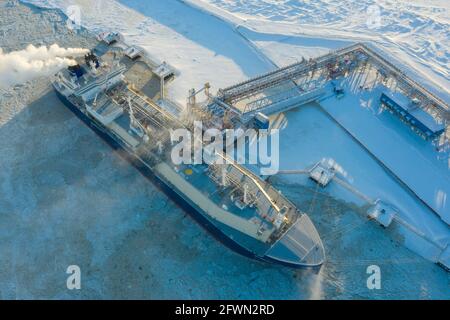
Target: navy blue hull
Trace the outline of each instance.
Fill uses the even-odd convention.
[[[216,239],[235,252],[249,258],[268,263],[274,263],[286,266],[292,268],[311,268],[301,265],[288,263],[265,256],[260,256],[239,244],[228,236],[213,224],[203,213],[187,200],[177,193],[167,182],[160,178],[147,166],[123,145],[111,136],[103,129],[102,125],[98,124],[91,118],[84,113],[56,90],[56,94],[66,107],[70,110],[81,120],[96,133],[122,157],[131,163],[135,168],[163,192],[181,208],[203,227]]]

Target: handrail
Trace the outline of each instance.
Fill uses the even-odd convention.
[[[311,61],[314,64],[322,64],[333,58],[358,51],[362,52],[379,63],[401,79],[408,85],[419,91],[423,96],[431,101],[446,112],[450,112],[450,106],[444,100],[437,96],[422,85],[413,79],[398,67],[394,65],[374,49],[363,43],[356,43],[356,44],[330,52]],[[254,77],[231,86],[219,90],[218,98],[223,101],[234,99],[246,94],[246,91],[250,91],[259,87],[263,87],[272,82],[278,82],[284,79],[295,77],[300,73],[307,71],[311,64],[310,62],[300,61]],[[255,85],[255,88],[249,88],[251,84],[264,79],[267,81],[262,82],[259,86]]]
[[[134,94],[138,97],[140,98],[151,107],[153,108],[170,120],[180,125],[180,128],[185,128],[185,125],[175,117],[171,114],[159,106],[154,102],[152,100],[141,94],[130,86],[128,86],[128,89]]]
[[[278,212],[280,212],[280,208],[278,206],[272,198],[261,185],[256,177],[254,177],[252,173],[247,170],[243,169],[240,165],[236,165],[234,161],[228,157],[223,155],[224,154],[216,153],[218,155],[229,164],[230,164],[244,175],[252,180],[253,182],[263,194],[275,209]]]

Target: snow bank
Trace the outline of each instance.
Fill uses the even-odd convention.
[[[229,21],[244,26],[260,33],[283,35],[287,38],[303,35],[325,39],[341,39],[357,41],[371,41],[403,62],[400,64],[405,67],[412,67],[417,70],[416,75],[428,88],[445,99],[450,99],[450,77],[449,68],[450,64],[449,29],[450,13],[447,0],[382,1],[364,0],[360,1],[346,0],[337,2],[332,0],[314,1],[293,1],[287,0],[271,1],[249,0],[244,3],[239,0],[184,0],[188,2],[200,6]],[[428,86],[427,81],[434,82]]]

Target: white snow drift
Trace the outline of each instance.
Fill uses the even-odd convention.
[[[27,46],[27,48],[23,50],[6,53],[0,47],[0,88],[8,88],[9,86],[26,82],[40,76],[48,76],[62,68],[72,65],[76,63],[73,58],[86,54],[89,50],[80,48],[61,48],[56,43],[47,48],[46,46],[36,47],[32,45]]]

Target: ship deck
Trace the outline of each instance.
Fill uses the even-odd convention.
[[[296,221],[296,211],[294,206],[271,187],[259,182],[259,178],[243,168],[232,164],[227,167],[225,186],[221,184],[220,165],[209,166],[205,164],[196,165],[190,164],[175,165],[169,160],[154,163],[155,158],[165,158],[157,156],[159,146],[168,146],[168,133],[171,128],[184,128],[184,123],[178,119],[176,106],[170,105],[169,101],[155,102],[159,97],[161,79],[152,71],[154,66],[148,65],[145,61],[133,60],[122,56],[118,65],[117,55],[123,53],[117,48],[107,50],[96,48],[95,52],[107,70],[109,66],[116,66],[118,71],[123,73],[123,81],[116,82],[101,95],[87,94],[87,111],[103,125],[108,128],[113,139],[120,140],[122,144],[154,171],[161,181],[178,193],[200,213],[231,239],[259,256],[263,256],[268,249],[289,226]],[[123,109],[122,114],[116,112],[105,120],[95,113],[107,108],[112,104]],[[94,75],[86,72],[81,80],[89,82],[84,87],[97,80]],[[138,124],[131,125],[132,116]],[[166,149],[163,154],[167,155]]]
[[[201,164],[199,165],[181,165],[177,167],[180,175],[184,177],[187,181],[200,190],[218,205],[233,214],[241,217],[247,220],[252,220],[257,226],[264,222],[259,216],[255,209],[248,206],[245,206],[241,208],[237,206],[236,202],[231,199],[230,195],[231,187],[224,188],[218,185],[208,174],[206,165]],[[265,226],[270,229],[272,227],[265,223]]]
[[[204,164],[195,165],[191,164],[183,164],[175,166],[169,161],[163,163],[166,165],[163,169],[167,178],[172,177],[171,183],[176,183],[177,188],[182,188],[184,193],[186,188],[192,188],[192,196],[201,198],[197,191],[204,196],[204,199],[198,199],[199,202],[211,201],[215,208],[208,206],[207,214],[218,221],[222,224],[240,231],[250,237],[261,241],[266,242],[274,231],[274,226],[261,218],[258,213],[255,207],[245,206],[238,206],[236,200],[231,200],[231,195],[233,190],[231,186],[223,187],[216,183],[208,172],[208,166]],[[138,143],[143,142],[140,137],[130,130],[130,121],[128,113],[124,113],[112,122],[108,127],[126,143],[133,148],[137,147]],[[257,233],[261,226],[264,226],[264,231],[261,235]],[[188,185],[174,176],[175,173],[190,185]]]

